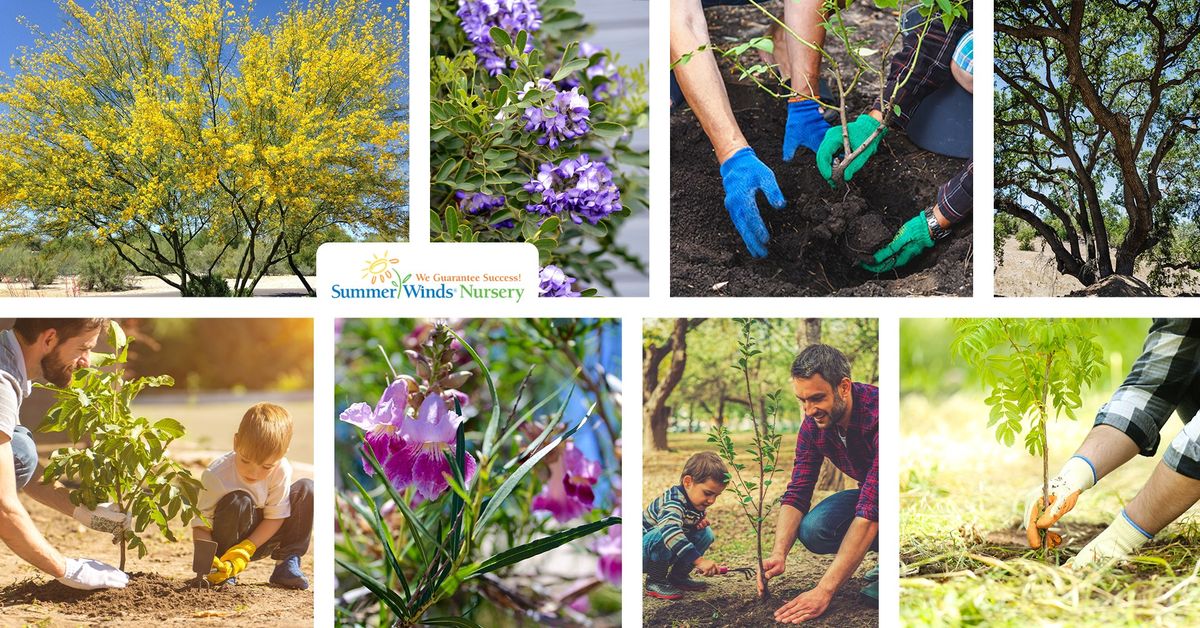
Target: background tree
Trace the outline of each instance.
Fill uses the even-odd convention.
[[[650,339],[644,350],[643,361],[643,388],[645,395],[643,414],[645,425],[644,447],[650,450],[664,450],[668,448],[666,435],[672,409],[666,401],[682,377],[687,358],[687,332],[689,328],[700,324],[704,319],[679,319],[673,320],[669,337],[664,340]],[[670,360],[664,373],[660,372],[660,367],[669,355]]]
[[[1001,1],[996,4],[996,183],[996,209],[1029,223],[1053,250],[1059,271],[1088,285],[1113,274],[1132,276],[1140,258],[1152,261],[1151,285],[1159,289],[1182,279],[1177,271],[1200,266],[1179,252],[1177,229],[1194,223],[1200,199],[1196,196],[1198,98],[1195,82],[1200,75],[1200,53],[1193,44],[1200,33],[1200,8],[1193,2],[1170,0],[1147,2],[1108,0],[1043,0],[1036,2]]]
[[[225,288],[214,269],[228,256],[236,260],[233,292],[249,296],[263,276],[282,263],[304,280],[296,258],[313,238],[338,226],[359,237],[388,236],[403,230],[406,193],[403,173],[407,127],[402,114],[406,49],[403,15],[369,0],[317,0],[293,5],[280,17],[256,23],[223,0],[100,0],[90,13],[72,0],[58,0],[65,19],[60,31],[39,35],[36,46],[14,59],[15,75],[0,86],[0,211],[27,216],[33,232],[55,234],[85,233],[109,247],[141,274],[155,275],[187,296]],[[203,238],[222,244],[201,260],[198,251]]]

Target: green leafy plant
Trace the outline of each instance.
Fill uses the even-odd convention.
[[[590,422],[600,396],[580,421],[567,428],[563,418],[574,397],[574,387],[560,384],[550,395],[535,397],[522,405],[525,390],[537,387],[531,368],[516,386],[512,402],[501,401],[496,377],[469,341],[440,323],[429,334],[429,340],[405,352],[412,365],[411,373],[391,371],[390,383],[372,414],[369,404],[354,404],[341,417],[359,429],[356,452],[375,481],[361,481],[357,471],[344,477],[349,490],[339,495],[338,524],[335,558],[340,570],[362,586],[368,596],[338,599],[339,624],[367,625],[371,616],[379,626],[478,626],[474,616],[482,598],[463,594],[508,587],[498,576],[516,565],[620,523],[621,517],[605,514],[589,496],[572,516],[554,519],[560,523],[582,516],[584,522],[568,527],[550,526],[548,519],[529,516],[538,507],[537,488],[554,488],[538,473],[556,462],[566,465],[574,447],[573,436]],[[465,421],[460,399],[470,398],[460,391],[475,374],[462,368],[473,362],[491,399],[490,410]],[[505,607],[526,612],[528,617],[554,618],[562,605],[561,599],[530,606],[530,594],[505,599]],[[407,415],[420,405],[425,428],[434,423],[445,435],[420,444],[414,426],[419,419]],[[437,471],[445,488],[430,494],[430,483],[416,480],[431,475],[422,468]],[[559,485],[598,477],[558,477]],[[419,449],[437,451],[428,457],[405,458]],[[452,404],[429,402],[450,397]],[[451,436],[447,425],[459,421]],[[370,413],[371,419],[351,418]],[[549,411],[543,422],[536,417]]]
[[[173,386],[173,378],[165,375],[124,379],[126,361],[131,341],[116,322],[110,322],[107,336],[114,353],[94,353],[91,367],[77,371],[68,387],[39,386],[53,392],[56,402],[47,415],[40,431],[64,432],[73,443],[86,445],[60,448],[54,452],[44,472],[43,481],[70,480],[79,487],[70,491],[71,503],[93,509],[100,503],[110,502],[118,509],[133,516],[133,530],[126,530],[120,546],[120,569],[124,570],[127,549],[137,549],[140,559],[148,551],[141,537],[153,523],[164,537],[173,542],[177,539],[170,526],[178,518],[184,526],[201,514],[195,507],[201,484],[185,468],[167,456],[168,445],[185,434],[184,426],[173,418],[152,419],[135,415],[130,407],[137,395],[146,388]]]
[[[483,2],[439,0],[431,3],[431,191],[430,238],[436,241],[530,242],[538,249],[541,266],[554,265],[586,285],[615,288],[611,275],[621,261],[645,273],[645,262],[618,240],[617,233],[624,220],[647,209],[649,153],[635,141],[634,131],[648,126],[645,68],[620,66],[616,52],[591,46],[585,41],[592,29],[570,0],[537,3],[537,8],[502,5],[485,11]],[[569,136],[548,132],[537,120],[562,120],[568,117]],[[489,28],[498,19],[499,23],[523,25]],[[478,19],[484,11],[491,15],[484,24]],[[579,175],[592,183],[575,183]],[[562,200],[579,194],[579,202]],[[487,42],[475,43],[468,33]],[[539,179],[548,184],[539,190]]]
[[[781,437],[776,428],[780,394],[778,390],[766,394],[761,411],[756,412],[757,405],[753,390],[751,372],[757,370],[751,362],[762,353],[757,327],[763,323],[755,319],[734,319],[735,323],[741,325],[740,356],[733,367],[739,371],[745,384],[750,418],[754,428],[753,447],[745,449],[757,469],[757,476],[743,475],[748,465],[737,461],[735,448],[728,429],[723,425],[714,426],[709,433],[708,442],[716,444],[720,457],[726,461],[732,470],[729,482],[745,515],[755,529],[758,573],[763,574],[763,527],[772,505],[766,495],[775,473]],[[764,578],[759,598],[765,599],[771,596]]]
[[[1024,430],[1024,446],[1030,455],[1042,457],[1044,503],[1048,503],[1049,463],[1047,451],[1048,434],[1047,425],[1052,412],[1056,418],[1064,413],[1071,421],[1076,419],[1075,410],[1082,406],[1081,392],[1100,376],[1104,351],[1095,340],[1094,321],[1087,319],[1051,319],[986,318],[956,320],[953,350],[977,371],[985,388],[990,391],[984,402],[991,407],[987,427],[994,428],[997,441],[1011,447]]]

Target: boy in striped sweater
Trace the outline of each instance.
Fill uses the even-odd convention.
[[[681,484],[672,487],[650,504],[643,513],[643,568],[647,575],[645,594],[655,598],[673,600],[681,598],[684,591],[700,591],[708,586],[690,578],[689,574],[693,569],[705,576],[717,575],[720,565],[702,556],[715,539],[704,513],[726,487],[729,475],[725,463],[713,452],[702,452],[693,455],[687,461],[681,474]]]

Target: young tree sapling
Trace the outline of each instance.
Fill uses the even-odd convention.
[[[93,509],[100,503],[109,503],[132,516],[134,529],[125,531],[120,543],[120,569],[125,570],[126,549],[137,549],[139,559],[148,552],[141,536],[153,522],[162,535],[174,543],[177,539],[170,525],[178,517],[184,526],[200,514],[195,506],[201,484],[181,465],[167,456],[168,445],[185,434],[184,426],[173,418],[152,419],[136,415],[131,407],[136,396],[147,387],[173,386],[174,380],[166,375],[124,379],[129,346],[132,341],[114,320],[109,325],[107,339],[114,352],[93,354],[91,367],[76,371],[69,386],[40,385],[53,393],[56,402],[47,415],[40,431],[64,432],[74,445],[56,450],[45,468],[43,483],[68,478],[78,487],[70,491],[71,503]]]
[[[762,585],[759,599],[767,599],[770,595],[763,573],[763,526],[772,504],[768,501],[767,492],[775,472],[781,436],[776,428],[780,392],[776,390],[765,395],[765,402],[758,413],[750,373],[756,370],[750,361],[761,352],[756,327],[762,323],[756,319],[734,319],[741,327],[742,336],[739,342],[740,356],[733,367],[741,372],[745,383],[750,418],[754,428],[753,446],[745,450],[758,467],[757,481],[742,477],[747,465],[736,461],[736,452],[728,429],[724,425],[713,426],[707,441],[718,445],[718,455],[727,462],[732,470],[729,482],[746,516],[755,530],[758,574]]]
[[[1056,417],[1064,413],[1072,420],[1076,419],[1075,410],[1082,406],[1081,391],[1094,382],[1102,371],[1103,351],[1091,332],[1093,321],[1086,319],[1023,319],[987,318],[956,320],[953,350],[978,372],[985,387],[991,392],[984,402],[991,407],[988,426],[995,428],[996,440],[1010,447],[1027,426],[1023,443],[1030,455],[1042,457],[1042,504],[1049,503],[1049,471],[1047,423],[1053,406]],[[1043,549],[1056,544],[1059,539],[1051,537],[1051,543],[1045,543],[1048,531],[1040,530]]]

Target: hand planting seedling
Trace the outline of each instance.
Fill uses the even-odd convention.
[[[350,490],[340,496],[336,558],[339,569],[339,621],[359,625],[499,625],[513,614],[545,623],[576,616],[568,603],[603,584],[599,578],[572,578],[565,595],[521,583],[528,577],[533,584],[548,565],[545,554],[619,524],[620,516],[602,514],[600,484],[611,479],[578,439],[582,429],[599,436],[593,423],[610,421],[605,385],[594,379],[594,364],[583,349],[590,344],[586,333],[567,322],[546,325],[540,321],[518,331],[502,321],[485,354],[499,358],[490,364],[464,337],[443,324],[423,325],[409,335],[405,353],[412,369],[398,373],[387,358],[383,392],[377,403],[354,402],[339,417],[357,430],[351,472],[344,478]],[[519,373],[505,360],[524,360],[524,342],[535,343],[543,365],[559,364],[561,349],[571,355],[574,373],[564,385],[545,388],[531,369]],[[576,423],[565,417],[576,392],[568,385],[579,377],[596,400]],[[467,392],[478,378],[491,399],[475,401]],[[593,542],[603,567],[608,539]],[[547,395],[524,401],[526,391],[548,391]],[[369,343],[380,347],[387,340],[373,334]],[[359,377],[376,378],[378,374],[366,370]],[[605,577],[612,576],[611,555]],[[511,391],[507,402],[499,391]],[[391,333],[393,324],[378,328]]]
[[[530,242],[537,247],[542,267],[542,296],[587,296],[595,292],[572,283],[613,287],[612,272],[618,259],[644,272],[644,263],[617,240],[617,232],[624,219],[647,208],[648,151],[636,146],[632,132],[648,124],[644,71],[621,66],[615,52],[595,47],[582,39],[592,30],[573,9],[574,1],[542,2],[527,0],[439,0],[432,3],[431,134],[431,238],[444,241]]]
[[[740,356],[734,366],[743,376],[754,432],[753,445],[748,451],[757,468],[757,475],[752,479],[742,476],[747,465],[737,462],[735,448],[726,426],[715,426],[709,436],[709,442],[716,444],[719,455],[733,470],[730,482],[746,517],[755,531],[757,568],[760,579],[759,598],[768,599],[770,594],[764,574],[763,529],[767,516],[772,508],[765,495],[775,473],[781,436],[776,429],[776,417],[779,407],[779,390],[767,393],[761,413],[756,413],[757,406],[751,383],[752,359],[761,354],[757,327],[762,323],[755,319],[734,319],[741,327]]]
[[[1032,491],[1023,520],[1031,548],[1044,548],[1043,555],[1061,543],[1061,535],[1048,530],[1059,518],[1073,507],[1080,492],[1090,487],[1094,480],[1091,463],[1072,457],[1061,475],[1049,476],[1048,423],[1053,407],[1054,417],[1064,414],[1072,420],[1076,419],[1075,411],[1082,406],[1081,394],[1100,374],[1103,352],[1094,338],[1091,321],[1084,319],[995,319],[965,319],[957,322],[953,348],[981,375],[984,386],[991,392],[984,402],[991,407],[987,427],[994,428],[997,441],[1010,447],[1024,430],[1024,446],[1030,455],[1042,457],[1042,483],[1040,491]]]
[[[132,527],[118,530],[115,540],[120,546],[120,569],[124,570],[127,549],[137,549],[139,558],[146,554],[147,548],[141,537],[152,523],[167,540],[177,540],[170,524],[177,519],[185,525],[199,514],[195,506],[200,484],[185,468],[167,456],[168,445],[185,434],[184,426],[172,418],[152,419],[135,415],[131,406],[137,395],[148,387],[173,386],[173,379],[165,375],[124,379],[126,361],[131,341],[116,322],[110,322],[107,337],[112,353],[94,354],[91,367],[77,370],[67,386],[39,385],[54,394],[55,402],[41,428],[45,432],[64,432],[71,442],[85,445],[60,448],[54,452],[44,471],[43,481],[68,480],[78,486],[70,491],[71,503],[91,511],[104,504],[111,504],[111,510],[131,515]]]

